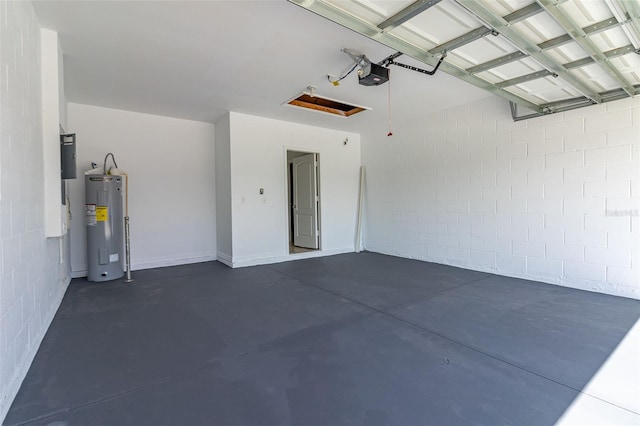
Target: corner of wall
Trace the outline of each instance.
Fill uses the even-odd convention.
[[[45,154],[43,150],[43,129],[46,124],[55,147],[59,147],[59,120],[43,122],[44,83],[42,79],[43,67],[41,29],[31,3],[0,0],[0,10],[9,12],[0,21],[0,36],[2,40],[0,81],[7,82],[0,90],[3,103],[0,118],[2,151],[19,149],[19,154],[3,160],[0,177],[3,183],[0,198],[2,225],[0,229],[1,250],[0,282],[2,297],[0,308],[0,324],[3,341],[0,347],[0,422],[4,419],[36,354],[42,340],[61,302],[70,281],[69,240],[68,235],[48,239],[45,232],[45,192],[42,187],[45,180]],[[57,210],[54,214],[61,215],[59,182],[56,188]],[[57,176],[60,183],[58,167]]]
[[[69,127],[78,137],[77,158],[79,179],[69,182],[72,214],[71,235],[73,244],[72,263],[75,276],[82,276],[87,269],[86,228],[84,217],[85,182],[83,172],[90,169],[91,162],[102,163],[106,152],[113,152],[122,171],[127,172],[129,179],[129,211],[131,231],[131,261],[133,270],[208,261],[215,257],[216,245],[215,154],[215,124],[83,104],[71,103],[69,107]],[[167,201],[159,204],[157,193],[158,188],[163,188],[163,194]],[[163,236],[164,244],[156,244],[159,231]]]
[[[233,253],[232,240],[232,225],[231,192],[232,169],[231,160],[231,113],[227,112],[215,122],[215,188],[216,232],[217,259],[224,263],[224,259],[231,258]]]

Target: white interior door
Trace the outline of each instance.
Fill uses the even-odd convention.
[[[317,175],[316,171],[317,167],[316,154],[308,154],[293,159],[293,212],[294,234],[294,245],[296,246],[314,249],[318,249],[318,212]]]

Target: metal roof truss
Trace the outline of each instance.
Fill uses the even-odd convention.
[[[594,3],[583,0],[507,0],[500,2],[488,2],[473,0],[401,0],[394,2],[375,0],[288,0],[430,66],[435,66],[443,54],[449,55],[439,68],[447,73],[511,101],[514,120],[576,108],[637,95],[640,91],[640,7],[635,1],[615,0]],[[533,110],[532,114],[517,116],[518,106]],[[493,57],[486,57],[487,52],[494,52]]]

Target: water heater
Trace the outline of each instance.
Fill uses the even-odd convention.
[[[124,274],[123,211],[122,176],[114,175],[93,174],[89,172],[85,177],[86,196],[85,209],[87,236],[88,281],[106,281],[121,278]]]

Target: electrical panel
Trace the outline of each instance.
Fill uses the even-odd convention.
[[[61,179],[77,179],[76,158],[76,134],[60,134],[61,170]]]

